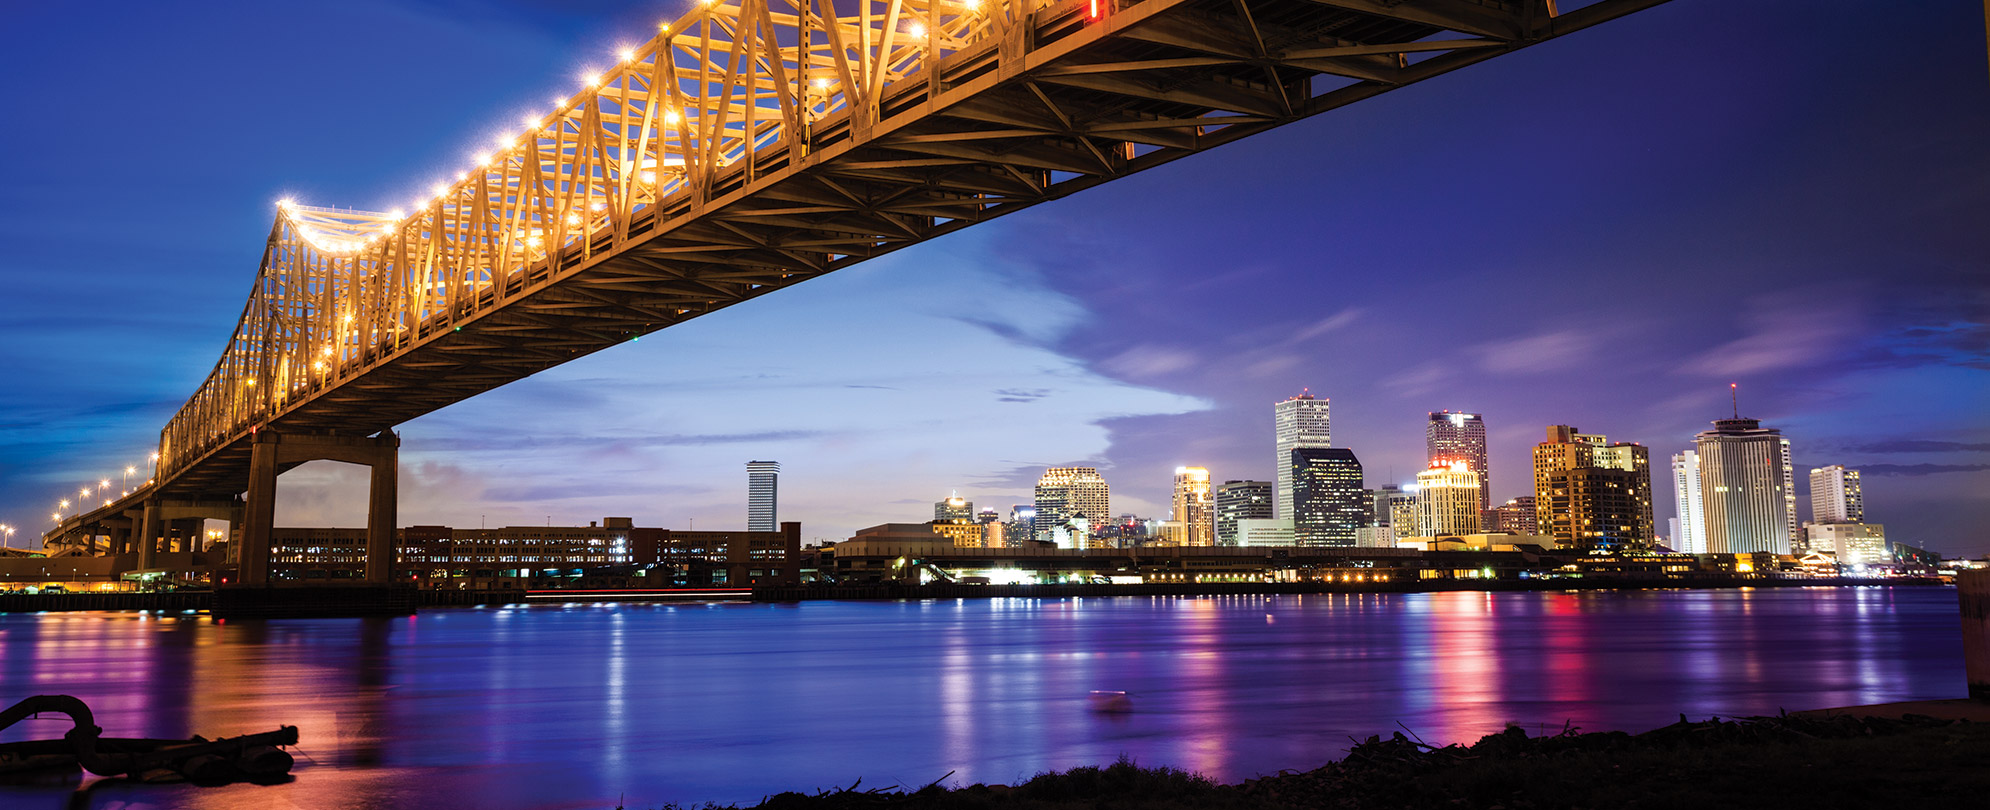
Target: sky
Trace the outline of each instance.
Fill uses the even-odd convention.
[[[1485,414],[1494,500],[1530,494],[1529,456],[1551,423],[1651,446],[1660,533],[1674,510],[1665,460],[1729,409],[1729,382],[1739,384],[1740,410],[1789,436],[1799,476],[1826,463],[1863,469],[1868,517],[1896,540],[1952,554],[1990,555],[1990,149],[1990,77],[1981,4],[1972,1],[1677,1],[873,260],[570,363],[402,425],[401,525],[573,525],[611,515],[671,528],[743,528],[746,460],[782,462],[780,519],[802,521],[804,539],[841,539],[864,525],[930,520],[932,502],[954,493],[1007,513],[1048,465],[1095,464],[1112,485],[1114,512],[1162,515],[1177,465],[1207,466],[1216,480],[1271,478],[1272,403],[1306,389],[1331,400],[1334,440],[1362,459],[1370,486],[1407,482],[1424,463],[1424,414],[1445,408]],[[0,55],[0,148],[15,156],[0,191],[0,520],[36,544],[58,499],[145,461],[164,423],[207,374],[234,328],[280,199],[373,210],[394,208],[467,165],[474,149],[688,7],[686,2],[38,3],[8,11],[15,37]],[[363,526],[366,495],[359,468],[317,461],[280,479],[280,525]]]

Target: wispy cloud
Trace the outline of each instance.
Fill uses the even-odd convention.
[[[1949,473],[1968,472],[1977,472],[1990,470],[1990,464],[1924,464],[1903,465],[1899,464],[1870,464],[1860,465],[1858,469],[1865,475],[1878,476],[1898,476],[1915,477]]]
[[[1863,332],[1862,316],[1855,308],[1845,303],[1826,300],[1818,296],[1798,296],[1789,298],[1767,298],[1756,301],[1748,320],[1747,334],[1702,353],[1683,364],[1682,370],[1690,374],[1726,378],[1805,367],[1839,355],[1848,343]]]
[[[1593,356],[1598,339],[1595,334],[1575,329],[1553,332],[1492,342],[1479,346],[1476,350],[1484,369],[1497,374],[1540,373],[1566,370],[1581,365]]]

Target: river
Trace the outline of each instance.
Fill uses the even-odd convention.
[[[1225,781],[1318,765],[1343,753],[1350,737],[1406,730],[1434,744],[1471,740],[1515,722],[1535,733],[1563,728],[1642,730],[1678,720],[1963,695],[1956,591],[1932,586],[1673,591],[959,600],[879,602],[551,605],[429,611],[397,620],[215,621],[205,616],[116,613],[0,614],[0,702],[50,692],[86,699],[108,736],[238,735],[295,724],[302,735],[294,781],[277,786],[94,786],[93,806],[250,808],[285,807],[645,808],[710,801],[750,803],[773,792],[834,787],[1018,781],[1040,771],[1131,758],[1144,765],[1175,765]],[[0,787],[0,807],[64,807],[68,789]],[[1,740],[59,736],[69,724],[50,716],[0,733]],[[1130,712],[1091,711],[1093,689],[1129,692]]]

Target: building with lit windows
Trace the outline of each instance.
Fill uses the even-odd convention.
[[[1840,465],[1813,468],[1809,474],[1809,494],[1811,506],[1812,521],[1820,523],[1837,523],[1860,522],[1864,520],[1863,496],[1860,472]]]
[[[1489,513],[1492,518],[1490,525],[1483,527],[1488,531],[1527,535],[1539,534],[1537,498],[1533,496],[1519,496],[1493,508]]]
[[[1175,470],[1171,519],[1186,526],[1186,546],[1215,546],[1215,513],[1209,471],[1201,467],[1179,467]]]
[[[1428,413],[1426,432],[1427,461],[1431,466],[1448,465],[1453,462],[1464,462],[1470,470],[1478,474],[1480,484],[1479,509],[1484,511],[1490,508],[1489,475],[1487,454],[1486,427],[1480,414],[1445,411]]]
[[[1833,554],[1841,566],[1865,566],[1889,564],[1893,562],[1886,539],[1883,525],[1860,522],[1813,523],[1805,524],[1806,539],[1809,550]]]
[[[934,521],[949,521],[953,520],[970,521],[975,520],[975,512],[973,503],[955,495],[934,503]]]
[[[1049,542],[1060,542],[1060,547],[1084,547],[1089,536],[1075,531],[1071,521],[1080,517],[1089,523],[1107,520],[1110,515],[1110,488],[1094,467],[1051,467],[1041,476],[1035,488],[1035,513],[1033,522],[1037,539]],[[1076,543],[1067,546],[1062,543]]]
[[[1308,391],[1274,405],[1275,441],[1274,469],[1275,473],[1274,517],[1289,519],[1293,513],[1293,484],[1290,456],[1293,450],[1331,447],[1330,408],[1328,399],[1315,399]]]
[[[777,531],[777,488],[780,469],[778,461],[751,461],[747,463],[748,477],[748,513],[747,526],[749,531]]]
[[[1471,535],[1480,533],[1479,483],[1478,474],[1470,469],[1468,462],[1456,461],[1440,466],[1434,466],[1417,474],[1417,536]]]
[[[1552,425],[1547,428],[1547,440],[1534,448],[1535,503],[1538,531],[1556,538],[1561,545],[1585,551],[1646,550],[1655,544],[1655,531],[1652,507],[1648,449],[1636,443],[1610,443],[1604,435],[1581,434],[1569,425]]]
[[[1244,519],[1273,519],[1274,499],[1273,482],[1233,480],[1226,482],[1217,488],[1215,494],[1215,523],[1216,545],[1234,546],[1239,544],[1237,522]]]
[[[1699,462],[1702,511],[1708,554],[1766,553],[1789,555],[1798,528],[1789,441],[1775,429],[1761,427],[1759,420],[1738,417],[1714,422],[1714,429],[1698,433],[1694,443]]]
[[[395,578],[427,588],[470,589],[599,587],[692,587],[794,584],[799,581],[800,524],[789,522],[773,532],[686,531],[634,526],[630,518],[610,517],[583,527],[540,526],[464,529],[419,524],[397,530]],[[364,575],[365,530],[349,528],[277,528],[272,531],[271,577],[280,581],[357,580]]]
[[[1345,448],[1303,448],[1292,451],[1291,463],[1294,481],[1293,542],[1300,546],[1328,546],[1351,547],[1357,545],[1356,530],[1372,518],[1372,512],[1364,508],[1362,467],[1354,452]]]
[[[1672,457],[1673,484],[1675,496],[1675,516],[1671,521],[1671,547],[1678,552],[1692,554],[1707,554],[1706,533],[1702,500],[1699,456],[1695,450],[1686,450]]]
[[[930,522],[933,532],[949,539],[955,547],[969,548],[985,546],[986,530],[980,523],[964,519],[940,519]]]

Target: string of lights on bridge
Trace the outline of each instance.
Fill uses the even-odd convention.
[[[457,172],[454,183],[435,183],[428,198],[411,201],[407,209],[392,209],[383,228],[355,238],[301,226],[300,235],[313,246],[330,255],[348,255],[374,247],[409,220],[410,210],[420,212],[456,195],[476,172],[486,172],[517,150],[532,148],[531,135],[556,125],[569,112],[584,107],[590,95],[601,88],[607,74],[590,68],[578,77],[584,87],[572,95],[552,98],[553,110],[545,114],[527,114],[522,118],[523,131],[496,137],[493,150],[474,155],[472,168]],[[643,185],[654,188],[658,179],[657,168],[670,172],[682,172],[681,160],[668,160],[659,168],[646,160],[639,178]],[[650,56],[648,46],[641,50],[625,44],[617,48],[618,67],[642,61]],[[531,229],[511,235],[528,249],[540,250],[543,242],[541,229]],[[929,34],[926,25],[914,19],[898,30],[913,41],[924,41]],[[832,80],[818,77],[810,83],[827,111]],[[664,127],[675,127],[684,121],[680,110],[665,105],[660,119]],[[953,5],[970,14],[980,14],[983,0],[957,0]],[[1090,19],[1100,19],[1109,0],[1088,0]],[[278,207],[288,214],[296,213],[300,205],[292,196],[278,200]],[[587,223],[591,232],[609,225],[604,216]],[[566,218],[567,227],[581,227],[581,215],[569,213]],[[701,10],[717,5],[717,0],[692,0]],[[671,21],[658,24],[659,35],[668,35],[673,29]],[[597,214],[604,213],[607,203],[595,202],[592,211]],[[1040,5],[1049,5],[1056,0],[1040,0]],[[661,41],[666,53],[671,43]],[[946,0],[935,0],[936,7]]]

